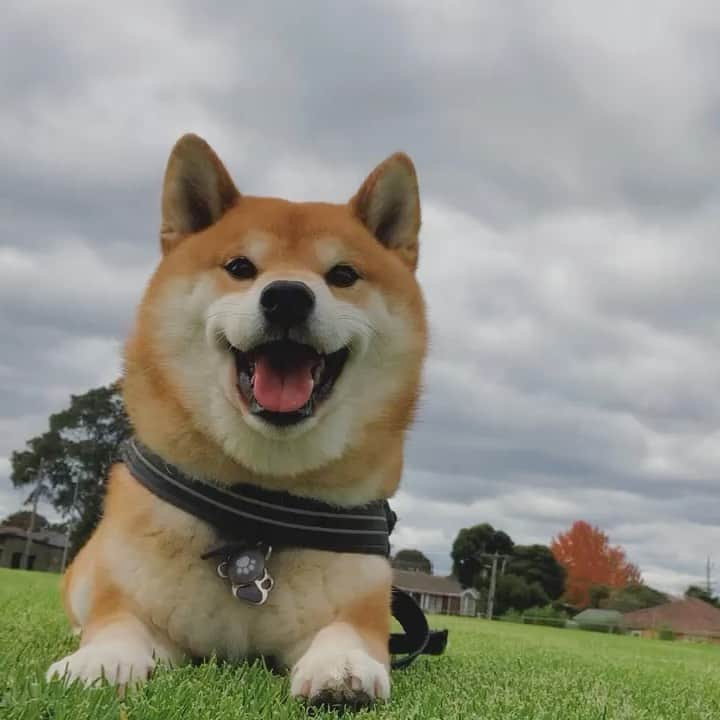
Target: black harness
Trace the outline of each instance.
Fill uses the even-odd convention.
[[[211,525],[225,541],[207,550],[202,557],[219,559],[218,574],[229,581],[232,593],[240,600],[260,606],[265,602],[275,582],[265,567],[273,548],[306,548],[334,552],[380,555],[387,558],[390,553],[389,537],[398,519],[387,501],[375,501],[359,507],[345,508],[283,492],[266,490],[250,484],[223,488],[189,478],[133,438],[122,445],[120,457],[133,477],[159,498]],[[411,596],[398,588],[392,587],[392,613],[405,632],[391,634],[389,646],[393,668],[407,667],[420,654],[438,655],[445,651],[448,630],[430,631],[423,612]]]

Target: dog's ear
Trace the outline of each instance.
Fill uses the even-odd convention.
[[[348,204],[354,214],[379,241],[388,248],[398,253],[405,263],[412,269],[416,269],[418,258],[418,235],[421,223],[418,181],[412,160],[405,153],[394,153],[374,169]]]
[[[162,214],[160,236],[162,250],[165,255],[179,244],[186,236],[204,229],[215,223],[239,199],[239,193],[223,164],[206,141],[194,134],[185,134],[177,141],[170,154],[163,181],[161,208]]]

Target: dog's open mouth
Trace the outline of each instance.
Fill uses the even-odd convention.
[[[312,416],[318,404],[328,397],[343,369],[349,353],[347,347],[330,354],[321,354],[310,346],[289,340],[283,340],[262,344],[246,352],[232,348],[237,376],[237,388],[252,413],[277,426],[285,426],[295,424]]]

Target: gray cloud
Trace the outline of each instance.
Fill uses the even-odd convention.
[[[190,129],[203,134],[225,159],[241,190],[302,199],[345,200],[381,158],[399,147],[413,154],[425,200],[420,273],[430,308],[433,337],[422,410],[410,438],[398,543],[420,545],[446,570],[450,543],[458,527],[486,520],[509,531],[518,542],[545,542],[579,516],[600,524],[639,562],[649,580],[674,590],[699,577],[706,554],[717,553],[720,399],[720,291],[716,231],[720,217],[720,191],[715,160],[720,149],[720,95],[714,75],[720,44],[720,26],[713,2],[647,2],[590,7],[554,0],[539,10],[529,2],[484,7],[460,3],[370,2],[321,7],[286,3],[248,9],[227,2],[213,14],[190,3],[133,3],[101,9],[79,0],[54,11],[51,4],[12,3],[6,11],[0,53],[0,161],[7,170],[0,179],[0,458],[7,458],[76,392],[112,379],[118,372],[120,343],[157,255],[159,188],[167,152],[178,135]],[[9,489],[7,461],[0,463],[0,512],[20,497]]]

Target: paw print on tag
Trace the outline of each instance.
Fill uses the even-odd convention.
[[[262,577],[265,571],[265,560],[264,555],[261,551],[254,549],[250,549],[237,554],[231,558],[227,566],[227,575],[233,585],[247,585],[252,583]]]
[[[236,568],[238,574],[247,575],[251,573],[255,568],[257,564],[256,560],[246,555],[241,557],[237,559]]]

